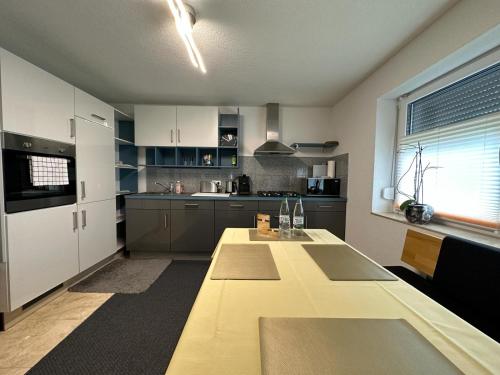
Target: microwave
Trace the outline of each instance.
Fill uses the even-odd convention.
[[[315,178],[307,178],[307,184],[306,191],[308,196],[340,196],[340,179],[336,178],[317,177]]]

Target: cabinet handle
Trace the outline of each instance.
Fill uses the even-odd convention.
[[[95,118],[104,122],[106,122],[106,118],[103,117],[96,114],[91,114],[91,117]]]
[[[72,213],[73,215],[73,231],[76,231],[78,228],[78,218],[77,213],[76,211]]]
[[[167,215],[165,212],[164,217],[164,229],[167,229]]]
[[[86,210],[82,210],[82,229],[84,229],[87,225]]]
[[[187,207],[199,207],[199,204],[191,203],[185,203],[184,206]]]
[[[230,207],[233,208],[242,208],[245,206],[241,204],[230,204]]]
[[[305,216],[305,229],[309,228],[308,227],[308,223],[307,216]]]
[[[253,218],[254,225],[252,226],[255,228],[257,228],[257,222],[256,215],[254,215]]]
[[[171,143],[175,142],[174,141],[173,136],[173,129],[170,130],[171,139]]]
[[[178,138],[177,142],[180,143],[181,143],[180,133],[180,129],[177,129],[177,138]]]
[[[81,198],[82,200],[86,198],[85,181],[81,181]]]
[[[331,208],[334,206],[328,205],[320,205],[317,207],[322,208]]]
[[[75,138],[76,134],[76,130],[75,119],[70,119],[70,138]]]

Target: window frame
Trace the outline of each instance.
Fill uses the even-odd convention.
[[[500,48],[496,48],[475,59],[470,61],[451,71],[429,82],[409,93],[400,96],[397,100],[397,104],[398,108],[394,158],[394,167],[398,162],[398,154],[397,150],[403,138],[406,137],[408,104],[461,80],[465,78],[500,62]],[[438,217],[437,221],[444,224],[451,223],[468,228],[472,227],[490,233],[498,233],[498,231],[484,226],[476,225],[463,221],[454,220],[447,218]],[[393,208],[394,213],[403,214],[397,205],[396,199],[397,195],[394,193]],[[393,179],[393,186],[396,187],[398,177],[396,173],[396,168],[394,168]]]

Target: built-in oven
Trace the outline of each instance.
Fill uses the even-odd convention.
[[[2,139],[3,179],[4,185],[5,213],[12,213],[76,203],[76,179],[75,146],[70,144],[3,132]]]

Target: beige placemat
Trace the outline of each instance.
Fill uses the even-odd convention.
[[[269,245],[263,244],[225,244],[221,246],[217,260],[211,275],[211,279],[215,280],[220,279],[247,280],[280,280],[280,276],[276,267]]]
[[[384,269],[358,253],[347,245],[305,244],[303,247],[329,279],[337,281],[364,281],[368,280],[387,281],[393,281],[398,279]]]
[[[347,319],[325,318],[261,318],[259,324],[262,375],[314,375],[331,374],[340,375],[367,374],[374,375],[399,374],[403,375],[422,374],[431,375],[463,374],[463,373],[406,321],[402,319]]]
[[[292,237],[281,237],[275,232],[269,235],[263,235],[256,230],[258,229],[249,229],[249,237],[250,241],[291,241],[306,242],[310,242],[315,241],[303,231],[292,231]]]

